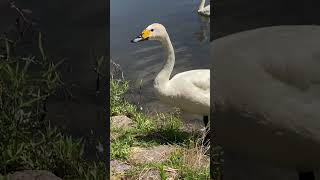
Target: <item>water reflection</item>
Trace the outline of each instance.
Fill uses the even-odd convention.
[[[210,18],[201,16],[199,16],[199,19],[201,23],[199,32],[196,32],[195,35],[199,38],[197,39],[201,42],[207,42],[210,38]]]

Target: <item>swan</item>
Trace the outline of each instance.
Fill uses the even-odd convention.
[[[165,52],[165,58],[163,67],[154,80],[154,84],[153,84],[156,96],[163,102],[170,105],[177,107],[185,111],[203,116],[203,120],[206,128],[207,127],[209,118],[210,106],[210,69],[200,69],[187,71],[177,74],[171,78],[171,74],[173,70],[175,62],[175,56],[174,49],[172,45],[168,34],[165,27],[159,23],[155,23],[148,26],[141,34],[130,42],[135,43],[147,40],[154,40],[160,42]]]
[[[211,105],[215,107],[212,114],[215,118],[214,124],[215,128],[215,141],[224,147],[225,152],[234,152],[246,159],[252,159],[272,163],[278,167],[295,168],[301,180],[306,176],[314,176],[320,165],[320,74],[319,68],[320,64],[320,26],[312,25],[282,25],[280,26],[264,27],[229,35],[215,40],[210,45],[211,58],[215,60],[211,65],[216,69],[213,73],[215,92],[213,96],[214,101]]]
[[[201,15],[206,16],[210,16],[210,5],[205,6],[205,0],[201,0],[200,3],[198,10],[198,13]]]

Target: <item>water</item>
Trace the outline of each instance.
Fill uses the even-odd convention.
[[[153,80],[162,67],[163,59],[163,52],[162,48],[158,42],[148,41],[133,44],[129,41],[141,33],[144,28],[155,22],[163,24],[166,28],[172,42],[176,55],[176,63],[173,71],[173,75],[180,72],[193,69],[209,68],[209,40],[210,34],[209,29],[210,25],[209,18],[198,16],[197,11],[200,0],[194,0],[175,1],[169,0],[141,0],[137,1],[127,0],[111,0],[110,27],[111,58],[122,67],[126,79],[130,80],[132,91],[131,101],[140,105],[146,112],[161,111],[169,111],[170,107],[160,102],[155,96],[153,92]],[[187,121],[196,119],[200,117],[188,114],[184,114],[184,119]]]
[[[108,31],[107,23],[108,13],[106,8],[106,4],[101,4],[101,1],[66,1],[62,0],[40,1],[24,1],[20,0],[15,4],[22,9],[29,9],[32,13],[27,16],[34,22],[34,28],[42,31],[44,35],[44,43],[46,52],[52,61],[64,58],[65,62],[60,69],[66,86],[73,95],[72,99],[65,98],[64,93],[59,91],[57,95],[49,99],[48,108],[49,113],[48,117],[54,125],[58,125],[64,131],[69,133],[77,137],[85,137],[89,144],[89,148],[88,152],[90,157],[95,158],[95,147],[98,140],[104,142],[109,141],[105,138],[107,131],[106,129],[107,123],[106,111],[107,101],[106,93],[96,94],[96,75],[93,71],[95,56],[107,55],[108,41],[107,35]],[[1,14],[0,19],[0,33],[7,32],[14,29],[15,20],[18,16],[16,11],[10,7],[7,1],[0,1],[0,10]],[[36,35],[29,32],[26,36],[23,48],[26,52],[38,53]],[[109,90],[104,85],[108,78],[101,80],[101,92],[108,92]]]
[[[320,2],[316,0],[299,1],[285,0],[262,0],[258,1],[254,0],[244,0],[240,1],[236,0],[214,0],[214,8],[212,28],[212,35],[213,39],[219,38],[229,34],[261,27],[281,25],[303,25],[320,24],[320,16],[319,12]]]

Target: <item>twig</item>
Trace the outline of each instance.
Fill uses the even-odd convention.
[[[25,28],[21,30],[19,18],[16,23],[17,23],[17,28],[20,33],[19,39],[18,37],[13,44],[16,45],[22,38],[26,31],[28,31],[30,28],[32,31],[32,25],[33,25],[32,21],[27,18],[24,13],[22,9],[21,9],[15,5],[15,1],[13,0],[8,0],[8,2],[11,8],[15,10],[22,19],[25,24],[26,24],[26,28]]]
[[[27,24],[32,24],[30,22],[25,16],[21,9],[19,8],[15,5],[15,1],[8,0],[8,2],[10,5],[10,7],[16,10],[22,18]]]
[[[9,39],[4,37],[0,37],[0,40],[2,40],[12,43],[13,43],[15,42]]]

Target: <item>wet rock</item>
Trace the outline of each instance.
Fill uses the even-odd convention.
[[[173,146],[163,145],[159,146],[158,146],[151,148],[147,148],[133,147],[129,158],[129,162],[132,164],[140,164],[151,163],[160,162],[166,160],[170,155],[173,152],[174,148]]]
[[[133,123],[132,119],[131,119],[126,116],[115,116],[111,117],[111,122],[113,126],[113,127],[118,128],[128,128],[133,127]]]
[[[26,171],[22,171],[16,172],[12,174],[8,175],[8,179],[11,180],[62,180],[62,179],[56,176],[52,173],[47,171],[41,170],[24,170]]]

